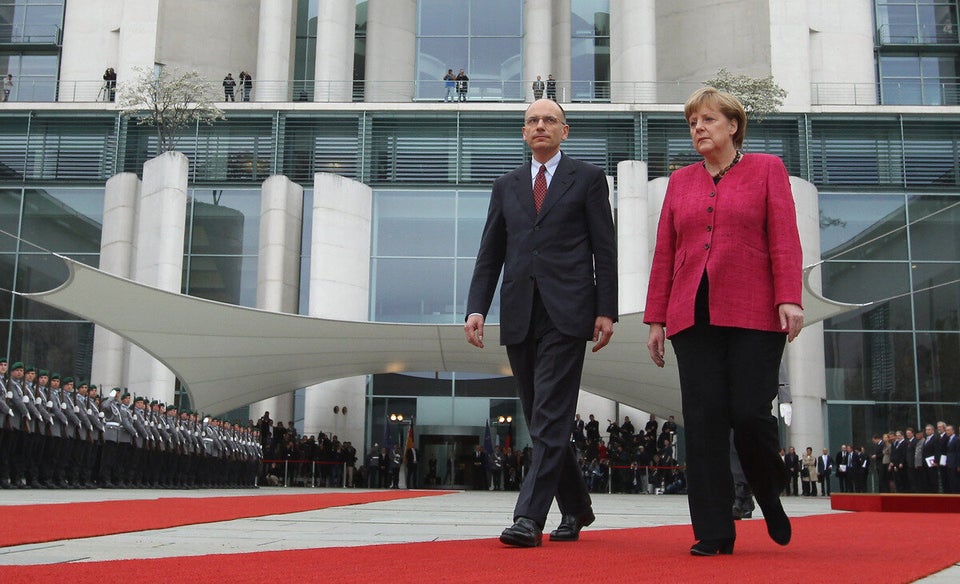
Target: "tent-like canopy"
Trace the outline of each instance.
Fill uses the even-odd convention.
[[[486,348],[481,351],[465,342],[462,324],[398,324],[331,320],[241,307],[164,291],[110,274],[58,255],[68,268],[65,283],[47,291],[19,295],[55,307],[105,327],[144,349],[172,370],[188,392],[195,408],[215,415],[263,399],[328,380],[367,374],[436,371],[511,374],[504,348],[498,345],[499,327],[485,326]],[[648,328],[642,324],[643,313],[621,315],[610,344],[595,354],[588,350],[582,380],[583,389],[646,411],[680,417],[680,395],[675,359],[669,358],[663,370],[651,364],[646,347]],[[863,305],[842,304],[824,299],[809,287],[810,267],[805,273],[805,320],[808,325]]]

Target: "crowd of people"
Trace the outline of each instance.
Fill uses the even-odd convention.
[[[350,441],[341,442],[337,435],[321,432],[316,435],[299,435],[292,420],[285,426],[282,421],[274,422],[267,410],[255,425],[258,432],[264,463],[261,475],[264,485],[293,485],[300,484],[324,487],[353,487],[365,486],[365,481],[356,481],[357,451]]]
[[[0,419],[0,488],[228,488],[255,487],[262,454],[257,430],[223,420],[199,416],[197,412],[180,410],[173,404],[167,404],[115,388],[101,396],[96,385],[21,363],[0,359]]]
[[[661,427],[655,415],[651,414],[642,431],[637,431],[629,417],[625,416],[622,423],[608,419],[606,430],[608,437],[607,442],[601,437],[599,421],[591,413],[585,422],[578,413],[575,418],[571,440],[577,452],[582,475],[590,492],[647,493],[661,493],[672,494],[685,492],[686,480],[683,470],[676,457],[675,445],[677,426],[672,415]]]
[[[238,79],[233,78],[232,73],[228,72],[224,78],[222,84],[224,95],[224,101],[235,102],[239,91],[239,95],[244,102],[249,102],[252,89],[253,78],[249,73],[244,70],[239,73]]]

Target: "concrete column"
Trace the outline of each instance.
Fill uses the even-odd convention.
[[[188,160],[182,153],[166,152],[144,163],[143,180],[136,221],[134,262],[131,276],[138,282],[175,293],[181,293],[184,237],[187,193]],[[168,368],[138,347],[131,347],[127,366],[128,386],[131,392],[167,402],[173,401],[176,377]]]
[[[525,0],[524,6],[523,73],[524,93],[528,102],[533,100],[532,83],[539,74],[545,83],[548,74],[552,72],[552,16],[550,0]]]
[[[317,24],[314,101],[321,102],[351,102],[352,98],[356,13],[356,0],[326,0],[319,4]]]
[[[282,175],[274,175],[265,180],[262,187],[257,279],[257,308],[276,312],[297,313],[299,302],[299,284],[303,204],[303,188]],[[249,417],[255,420],[259,419],[265,411],[270,411],[272,419],[288,421],[294,419],[294,391],[298,388],[292,388],[290,393],[250,404]]]
[[[650,250],[655,240],[655,232],[649,233],[648,216],[648,183],[647,164],[642,161],[629,160],[618,163],[617,168],[618,200],[617,217],[619,291],[619,307],[622,314],[638,312],[644,309],[650,270]]]
[[[369,315],[371,222],[372,218],[372,189],[364,184],[334,174],[316,173],[315,178],[311,250],[309,312],[311,316],[351,320],[367,320]],[[309,387],[305,393],[304,416],[304,434],[314,434],[320,431],[337,434],[341,441],[350,440],[360,451],[364,441],[364,423],[366,377],[360,376],[330,381]],[[341,411],[346,405],[349,414],[333,413],[334,405]]]
[[[293,65],[292,58],[296,20],[296,0],[261,0],[260,4],[257,55],[257,67],[253,99],[257,101],[291,101],[291,80]]]
[[[105,184],[104,206],[99,268],[103,271],[129,279],[134,251],[134,232],[136,216],[136,207],[140,192],[140,181],[134,173],[121,173],[110,178]],[[100,326],[95,326],[95,332],[91,376],[91,381],[106,387],[123,386],[125,378],[125,354],[129,345],[122,337]]]
[[[770,2],[770,70],[775,82],[788,93],[784,101],[784,107],[807,111],[810,107],[811,84],[810,73],[810,55],[809,2]]]
[[[557,99],[561,102],[570,101],[571,87],[570,81],[572,73],[571,64],[572,55],[571,44],[572,33],[571,28],[571,0],[554,0],[553,5],[552,44],[552,58],[553,70],[548,72],[553,74],[557,82]]]
[[[786,347],[785,356],[793,404],[793,420],[789,432],[789,445],[796,446],[798,450],[810,446],[817,452],[826,445],[823,410],[826,394],[823,330],[822,322],[804,328],[799,336]],[[820,226],[817,188],[812,183],[791,176],[791,185],[797,210],[798,224],[803,252],[803,266],[810,265],[820,260]],[[819,280],[813,281],[816,291],[820,292]]]
[[[611,102],[616,103],[656,103],[657,60],[656,41],[656,0],[610,0],[610,30]]]
[[[138,78],[137,68],[152,71],[156,62],[157,34],[159,18],[159,10],[160,0],[143,0],[136,2],[126,2],[122,4],[122,11],[119,35],[119,51],[116,69],[119,83]]]
[[[417,0],[369,0],[367,4],[367,39],[365,81],[365,102],[408,102],[413,99],[414,93],[416,49],[416,32]]]

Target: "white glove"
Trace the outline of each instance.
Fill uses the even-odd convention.
[[[779,405],[780,417],[782,417],[787,427],[791,426],[792,418],[792,403],[780,403]]]
[[[8,399],[12,399],[13,397],[13,392],[11,391],[7,391],[6,394],[6,398]]]
[[[46,407],[49,409],[53,407],[53,402],[49,400],[46,403]]]
[[[74,406],[74,413],[79,413],[80,411],[80,410],[79,406]]]
[[[24,395],[22,398],[22,402],[25,404],[29,403],[30,402],[30,398],[28,396]]]
[[[36,406],[41,406],[42,404],[42,399],[39,397],[35,397],[34,400]]]
[[[61,403],[60,406],[61,410],[66,410],[67,408],[67,404],[65,403]]]

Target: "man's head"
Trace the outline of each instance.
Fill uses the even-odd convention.
[[[905,432],[905,435],[907,440],[911,440],[914,438],[915,434],[913,429],[911,428],[907,428]]]
[[[955,432],[955,429],[953,425],[947,425],[945,428],[946,434],[949,436],[953,436]]]
[[[925,436],[929,436],[933,435],[934,431],[934,429],[933,425],[929,424],[928,423],[925,427]]]
[[[557,102],[549,99],[540,99],[533,102],[526,110],[522,132],[524,140],[532,150],[534,158],[539,162],[545,163],[559,151],[561,142],[569,136],[569,127],[566,123],[564,111]]]
[[[13,363],[10,369],[10,377],[18,380],[24,378],[24,367],[23,363],[18,361]]]
[[[945,432],[946,426],[945,422],[942,421],[938,421],[936,427],[938,435],[939,434],[944,434]]]
[[[791,454],[795,454],[795,449],[794,447],[790,447],[789,449],[789,453]]]
[[[822,454],[824,455],[828,455],[828,450],[827,448],[823,448],[822,450]]]

